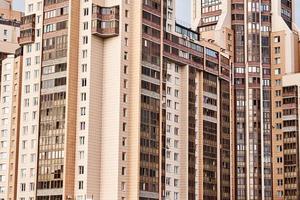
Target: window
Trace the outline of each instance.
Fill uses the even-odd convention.
[[[85,122],[80,122],[80,130],[85,130],[85,124],[86,126]]]
[[[274,42],[277,43],[281,42],[280,41],[280,36],[275,36],[274,38]]]
[[[81,93],[81,101],[86,101],[87,98],[86,93]]]
[[[82,56],[83,58],[87,58],[87,50],[83,50],[82,52]]]
[[[26,58],[26,66],[30,66],[31,64],[31,58]]]
[[[125,131],[126,131],[126,123],[123,123],[122,130]]]
[[[276,57],[278,58],[275,58],[275,64],[280,64],[281,62],[281,61],[280,57]]]
[[[178,179],[174,179],[174,186],[177,187],[179,186],[179,180]]]
[[[81,116],[82,116],[86,115],[86,107],[82,107],[80,108],[81,112]]]
[[[79,141],[80,145],[84,145],[85,143],[85,137],[84,136],[80,136],[79,139]]]
[[[84,166],[79,166],[79,174],[84,174]]]
[[[126,168],[124,167],[122,167],[121,175],[122,173],[122,175],[126,175]]]
[[[126,117],[127,115],[127,109],[125,108],[123,108],[123,117]]]
[[[25,183],[21,183],[20,185],[20,189],[23,193],[26,189],[26,184]]]
[[[126,146],[127,139],[128,138],[124,137],[122,139],[122,146]]]
[[[126,65],[124,65],[124,69],[123,70],[124,74],[128,74],[127,73],[128,69],[127,71],[128,66]]]
[[[87,80],[88,79],[85,78],[81,79],[82,85],[82,87],[86,87],[87,85]]]
[[[178,161],[179,155],[178,153],[174,153],[174,161]]]
[[[83,36],[83,44],[88,44],[88,36]]]
[[[82,64],[82,72],[87,72],[87,64]]]
[[[33,4],[29,4],[28,7],[28,12],[33,12]]]
[[[83,28],[84,30],[88,30],[88,22],[84,22],[83,24]]]
[[[179,128],[175,127],[174,130],[174,135],[178,135],[179,133]]]
[[[35,184],[34,183],[30,183],[30,191],[34,191],[35,187]]]
[[[125,191],[125,186],[126,188],[125,182],[121,182],[121,190],[124,191]]]
[[[126,161],[126,153],[124,152],[122,152],[122,160],[125,161]]]
[[[84,151],[80,151],[79,153],[79,157],[80,159],[84,159]]]
[[[83,188],[83,181],[79,181],[78,186],[79,190],[82,190]]]
[[[275,92],[277,97],[280,96],[281,96],[281,90],[276,90]]]
[[[276,86],[281,86],[281,82],[282,83],[280,79],[276,80],[275,81]]]
[[[87,16],[89,13],[89,9],[88,8],[84,8],[84,16]]]
[[[124,52],[124,60],[128,60],[128,52]]]

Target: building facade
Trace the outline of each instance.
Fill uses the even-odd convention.
[[[300,195],[299,190],[299,138],[298,134],[299,132],[299,74],[290,74],[282,77],[282,128],[283,132],[282,137],[282,144],[275,147],[277,152],[282,152],[283,161],[278,173],[283,176],[282,181],[280,180],[277,182],[282,186],[283,196],[281,199],[299,199]]]
[[[284,199],[284,175],[282,163],[284,159],[282,151],[277,152],[277,146],[282,146],[282,126],[282,78],[284,74],[297,72],[299,67],[299,48],[298,44],[299,38],[294,22],[295,5],[293,1],[229,1],[223,0],[212,1],[192,0],[192,17],[193,27],[205,32],[202,36],[213,41],[224,48],[230,49],[218,38],[224,38],[224,27],[232,29],[234,38],[233,54],[234,64],[234,111],[235,125],[234,129],[235,143],[234,191],[232,199]]]
[[[0,114],[1,122],[1,129],[0,127],[1,135],[1,159],[0,164],[1,168],[0,175],[1,179],[0,184],[0,199],[15,199],[17,184],[17,178],[18,158],[20,118],[20,101],[22,81],[21,77],[22,67],[22,50],[23,49],[19,48],[14,55],[8,55],[7,58],[2,61],[1,102],[1,116]]]
[[[146,1],[58,0],[25,0],[25,14],[22,18],[19,42],[23,49],[23,61],[19,116],[20,120],[16,197],[21,200],[100,199],[140,199],[144,200],[157,199],[230,199],[232,182],[231,173],[232,164],[231,119],[231,53],[209,41],[200,39],[200,33],[176,23],[175,18],[175,1],[150,0]],[[233,40],[225,41],[232,45]]]
[[[176,12],[176,0],[25,0],[25,15],[11,10],[11,1],[0,0],[0,55],[2,59],[0,97],[0,199],[19,200],[111,199],[170,200],[189,199],[212,200],[299,199],[299,119],[299,86],[300,55],[299,34],[294,23],[295,6],[293,1],[192,0],[192,27],[187,27],[175,20]]]
[[[1,0],[0,3],[0,78],[1,76],[1,68],[2,60],[3,60],[10,54],[14,55],[16,50],[19,46],[18,43],[18,39],[20,26],[20,22],[22,14],[21,12],[15,11],[11,8],[11,2],[9,1]],[[1,80],[0,83],[1,85]]]
[[[17,162],[18,154],[17,156],[18,140],[18,124],[19,118],[17,110],[18,106],[19,91],[18,87],[21,83],[18,79],[19,73],[23,63],[19,61],[22,57],[21,49],[19,49],[18,40],[20,25],[20,21],[22,14],[21,12],[15,11],[11,8],[11,2],[2,0],[0,2],[0,77],[0,87],[1,121],[0,128],[1,134],[0,141],[1,145],[0,150],[1,157],[0,162],[1,169],[0,170],[0,199],[13,199],[14,197],[16,185],[15,170],[18,164]],[[15,83],[17,87],[14,87]]]

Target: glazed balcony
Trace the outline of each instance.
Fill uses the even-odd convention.
[[[93,5],[92,20],[92,33],[100,37],[105,38],[117,36],[119,35],[119,6],[109,7],[102,7],[95,5]]]
[[[93,20],[92,33],[93,34],[103,38],[114,37],[119,35],[119,22],[117,21],[105,21],[95,20],[94,22]]]
[[[36,16],[35,14],[31,14],[33,15],[24,16],[21,18],[21,22],[20,31],[31,29],[34,29],[35,27],[35,20]]]
[[[35,37],[35,29],[29,29],[25,30],[22,30],[20,33],[20,37],[18,38],[18,42],[20,45],[31,44],[29,43],[34,43]]]
[[[20,32],[20,36],[18,39],[18,43],[21,45],[29,44],[34,42],[35,38],[35,19],[36,15],[35,14],[31,14],[33,15],[30,15],[22,17],[21,21]]]
[[[107,7],[102,7],[97,5],[93,5],[93,9],[92,14],[93,19],[98,19],[104,21],[115,20],[119,20],[119,6]]]

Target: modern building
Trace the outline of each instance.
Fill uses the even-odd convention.
[[[234,46],[232,49],[234,53],[234,97],[235,105],[233,109],[235,122],[234,132],[235,138],[235,158],[233,194],[232,199],[284,199],[283,177],[282,169],[280,161],[284,160],[282,152],[276,152],[277,146],[283,143],[277,139],[282,135],[281,110],[282,75],[299,71],[299,41],[299,37],[294,24],[295,5],[293,1],[244,1],[210,0],[206,1],[198,0],[192,0],[192,18],[193,28],[203,31],[202,36],[213,41],[225,49],[230,50],[229,46],[223,42],[226,35],[226,29],[232,29],[233,33]]]
[[[18,109],[18,99],[19,95],[18,87],[22,82],[16,82],[19,71],[22,66],[20,61],[22,54],[20,53],[21,49],[19,49],[18,40],[20,24],[20,20],[23,13],[15,11],[11,8],[11,2],[2,0],[0,2],[0,103],[1,107],[0,118],[1,116],[0,129],[1,133],[0,138],[0,144],[1,142],[0,151],[1,156],[0,163],[0,198],[1,200],[14,198],[16,182],[15,175],[15,170],[17,166],[17,162],[18,134],[18,112],[15,110]],[[17,84],[15,88],[13,85]]]
[[[210,41],[201,39],[201,35],[190,28],[175,23],[175,1],[147,0],[142,1],[118,0],[62,0],[25,0],[25,15],[22,19],[19,42],[23,49],[22,86],[20,110],[19,149],[18,156],[17,199],[23,200],[102,199],[138,199],[142,200],[167,199],[230,199],[232,182],[231,173],[232,165],[231,102],[232,84],[231,79],[232,53]],[[225,43],[233,45],[232,35]]]
[[[21,48],[16,51],[15,55],[8,55],[7,58],[2,61],[1,103],[0,104],[1,114],[0,112],[1,124],[0,129],[1,133],[1,137],[0,141],[1,145],[0,150],[0,200],[9,199],[15,199],[16,197],[17,180],[18,156],[19,141],[20,107],[20,101],[22,81],[21,77],[22,67],[22,50]]]
[[[15,11],[11,8],[11,2],[9,1],[4,0],[0,0],[0,78],[1,76],[1,68],[2,60],[6,58],[9,53],[13,55],[18,47],[19,47],[18,43],[19,29],[20,25],[20,21],[22,14],[21,12]],[[1,78],[0,80],[0,85],[1,83]]]
[[[299,177],[300,179],[299,170],[299,131],[299,86],[300,74],[291,74],[289,75],[284,75],[282,78],[282,123],[282,129],[283,134],[279,136],[282,144],[276,146],[276,152],[281,152],[283,158],[280,166],[277,173],[281,175],[282,178],[278,180],[278,185],[280,185],[282,189],[283,193],[282,199],[300,199]]]

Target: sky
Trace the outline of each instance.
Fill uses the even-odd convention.
[[[188,24],[190,23],[189,17],[190,7],[190,0],[178,0],[176,1],[177,7],[177,19],[184,22]],[[299,27],[300,27],[300,1],[298,0],[294,0],[295,3],[296,1],[296,20]],[[24,0],[14,0],[14,7],[15,9],[23,11],[24,9]]]

